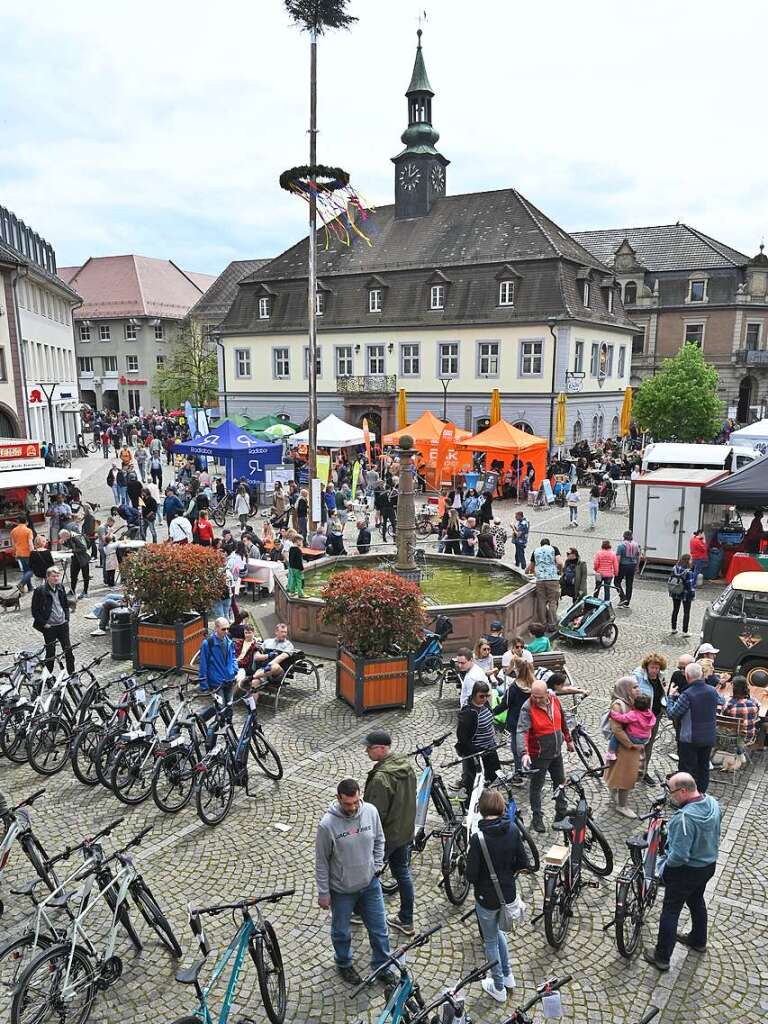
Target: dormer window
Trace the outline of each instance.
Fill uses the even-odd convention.
[[[368,292],[369,304],[369,313],[378,313],[382,311],[382,289],[377,287],[378,288],[370,288]]]
[[[445,308],[445,285],[432,285],[430,291],[430,310],[441,310]]]
[[[707,279],[691,279],[689,282],[689,287],[688,302],[702,302],[707,301]]]
[[[315,312],[316,316],[322,316],[324,312],[325,306],[325,295],[322,291],[317,291],[315,298]]]
[[[582,295],[583,305],[588,308],[590,304],[590,283],[586,279],[583,283],[583,290]]]
[[[624,305],[634,304],[637,299],[637,284],[633,281],[628,281],[624,287]]]
[[[501,306],[514,306],[515,281],[511,280],[502,280],[499,284],[499,295],[498,304]]]
[[[258,307],[259,319],[266,320],[270,318],[271,312],[271,301],[269,296],[261,296],[258,301]]]

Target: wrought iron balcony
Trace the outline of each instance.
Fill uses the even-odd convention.
[[[739,363],[744,363],[755,366],[768,366],[768,350],[748,350],[739,350],[736,355],[736,361]]]
[[[394,394],[397,390],[397,375],[382,375],[375,374],[362,376],[336,376],[338,394]]]

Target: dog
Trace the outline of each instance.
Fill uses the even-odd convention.
[[[21,591],[17,588],[15,588],[11,595],[6,597],[7,596],[0,595],[0,606],[7,611],[15,610],[20,613],[20,607]]]

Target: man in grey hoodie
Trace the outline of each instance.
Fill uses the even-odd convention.
[[[678,808],[669,820],[666,849],[666,861],[663,869],[664,897],[656,946],[654,950],[645,950],[645,959],[663,972],[668,970],[671,955],[677,942],[698,953],[705,953],[707,943],[707,913],[704,897],[706,886],[714,874],[719,850],[721,813],[719,805],[715,799],[698,791],[695,779],[689,773],[679,772],[668,778],[668,791],[672,802]],[[691,928],[688,934],[677,933],[678,920],[684,904],[688,906],[691,917]]]
[[[336,966],[342,977],[351,984],[358,985],[362,979],[352,964],[351,943],[351,917],[354,910],[360,914],[367,929],[372,952],[371,965],[375,969],[390,956],[390,948],[383,896],[377,873],[383,868],[385,839],[379,813],[375,806],[362,800],[359,785],[354,779],[343,779],[337,787],[337,798],[331,805],[318,826],[315,844],[315,871],[319,907],[331,910],[331,938],[334,948]]]

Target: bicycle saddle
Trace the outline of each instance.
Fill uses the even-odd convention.
[[[628,848],[645,849],[650,845],[644,834],[636,834],[626,839],[626,844]]]
[[[19,888],[10,889],[11,894],[31,897],[35,903],[37,902],[34,898],[34,891],[39,885],[43,884],[43,879],[37,878],[31,880],[27,883]],[[74,893],[61,892],[57,895],[48,899],[47,905],[52,908],[60,908],[65,907]]]
[[[552,826],[553,830],[567,832],[574,830],[574,823],[570,817],[567,816],[559,820],[554,821]]]
[[[195,962],[190,967],[179,969],[175,976],[176,983],[185,984],[195,984],[205,963],[204,958]]]

